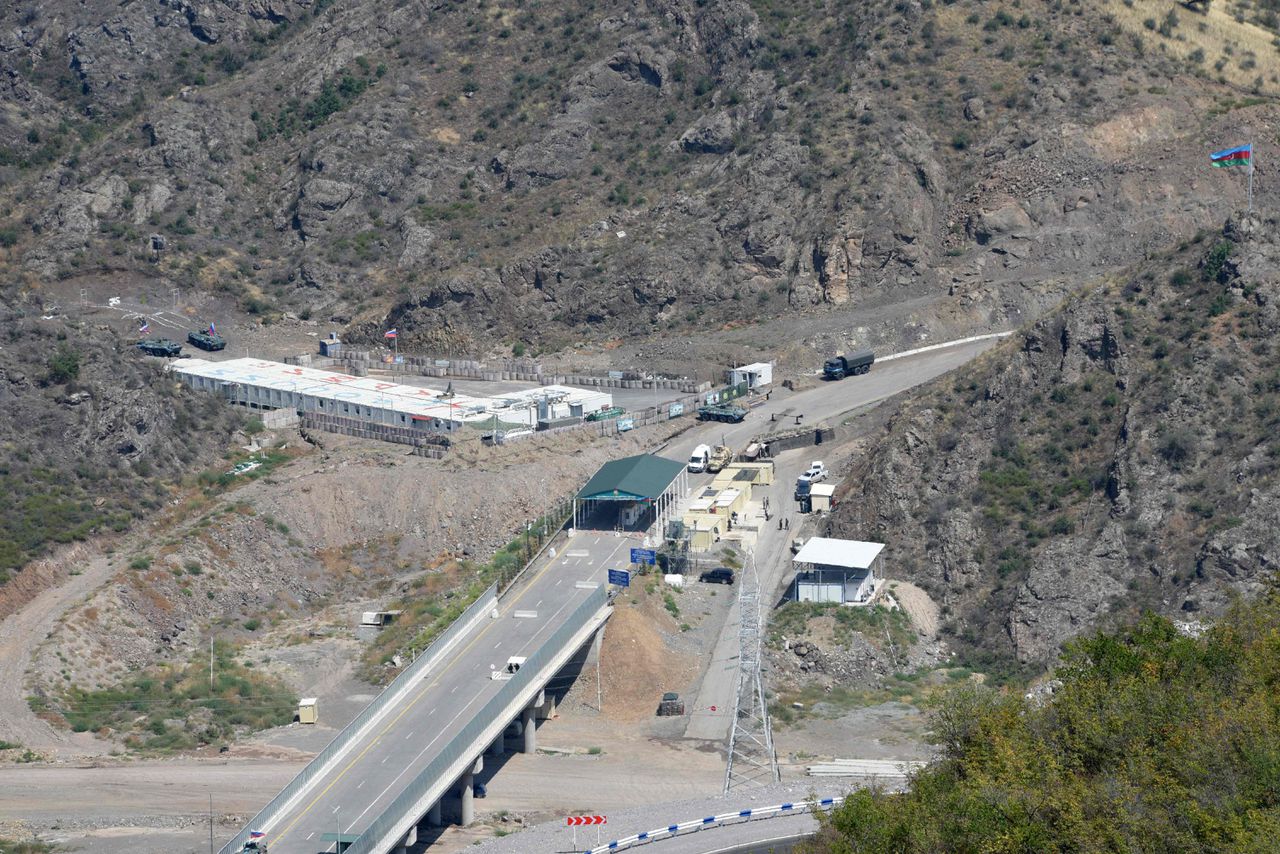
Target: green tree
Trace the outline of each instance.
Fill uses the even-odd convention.
[[[59,345],[57,351],[47,360],[47,381],[54,384],[63,384],[78,378],[80,367],[80,354],[68,345],[64,343]]]

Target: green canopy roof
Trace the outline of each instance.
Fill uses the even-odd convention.
[[[602,466],[576,497],[581,500],[626,500],[635,501],[658,498],[675,479],[684,467],[683,463],[652,455],[638,455],[612,461]]]

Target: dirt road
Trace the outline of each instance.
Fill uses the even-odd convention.
[[[33,713],[28,706],[24,684],[25,671],[36,649],[50,634],[59,620],[68,610],[110,579],[113,570],[106,556],[86,544],[77,544],[60,550],[53,557],[38,562],[23,572],[47,578],[52,583],[16,612],[0,621],[0,738],[53,758],[106,754],[114,747],[90,734],[56,730]]]

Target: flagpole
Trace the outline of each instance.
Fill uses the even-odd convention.
[[[1248,211],[1251,215],[1252,209],[1252,198],[1254,174],[1254,154],[1251,141],[1249,148],[1250,153],[1249,162],[1250,168],[1249,173],[1248,200]]]

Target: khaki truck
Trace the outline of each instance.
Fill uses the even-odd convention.
[[[733,452],[729,447],[722,445],[717,445],[707,461],[707,472],[716,473],[722,470],[733,461]]]

